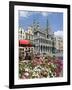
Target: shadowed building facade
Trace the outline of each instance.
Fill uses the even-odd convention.
[[[34,40],[35,48],[34,49],[37,54],[38,52],[41,53],[50,54],[55,52],[55,43],[56,43],[53,31],[51,30],[49,26],[48,19],[47,20],[47,24],[45,29],[42,29],[39,24],[40,23],[35,23],[34,21],[33,26],[34,27],[32,27],[34,35]]]

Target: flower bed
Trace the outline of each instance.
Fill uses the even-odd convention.
[[[24,79],[40,78],[45,78],[58,77],[62,77],[63,75],[63,60],[58,59],[56,58],[54,59],[50,57],[45,59],[39,58],[34,58],[33,60],[24,62],[19,62],[19,78]]]

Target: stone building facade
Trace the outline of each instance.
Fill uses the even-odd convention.
[[[40,23],[35,23],[35,21],[32,28],[34,35],[34,40],[35,48],[34,49],[36,53],[40,52],[39,53],[47,54],[51,54],[55,52],[55,45],[56,41],[55,40],[54,33],[50,28],[48,24],[48,20],[47,19],[47,24],[45,29],[42,29],[40,25],[38,24]]]
[[[48,24],[48,20],[47,19],[47,24],[45,29],[41,28],[40,24],[35,22],[34,22],[32,26],[28,27],[28,30],[24,30],[21,28],[19,28],[19,40],[22,39],[30,40],[34,45],[35,45],[33,50],[34,50],[35,53],[46,54],[51,54],[55,52],[56,46],[56,40],[54,36],[54,33],[50,28]]]
[[[56,52],[58,53],[62,53],[63,51],[63,37],[56,36]]]

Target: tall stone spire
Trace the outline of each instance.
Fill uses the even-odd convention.
[[[48,17],[46,23],[46,29],[47,37],[48,39],[49,31],[49,24]]]
[[[39,29],[40,28],[39,21],[38,22],[35,18],[33,21],[33,29],[34,31]]]
[[[36,19],[34,17],[33,22],[33,31],[37,30],[36,29]]]
[[[36,25],[38,31],[40,29],[40,25],[38,20],[37,23],[37,27]]]
[[[49,22],[47,17],[46,28],[47,34],[50,32],[48,31],[49,29]]]

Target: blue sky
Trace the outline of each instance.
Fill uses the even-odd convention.
[[[54,31],[56,33],[61,33],[62,35],[63,30],[62,32],[63,28],[63,13],[59,12],[40,12],[32,11],[34,12],[30,11],[26,11],[20,10],[19,13],[19,26],[25,29],[26,31],[29,25],[30,27],[33,23],[34,18],[36,21],[37,22],[38,21],[41,27],[42,28],[46,28],[46,23],[48,18],[49,26],[51,27],[52,31]]]

